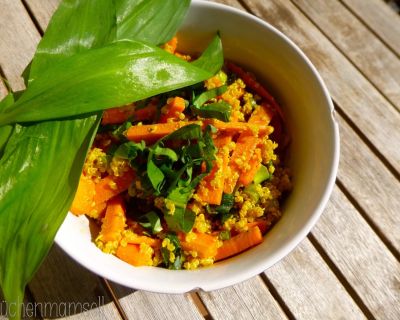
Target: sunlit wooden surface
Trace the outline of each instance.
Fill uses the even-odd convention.
[[[340,167],[337,182],[330,201],[320,220],[305,240],[286,258],[262,274],[235,286],[212,292],[199,292],[180,295],[170,295],[131,290],[112,283],[93,274],[77,264],[55,245],[27,289],[25,302],[37,308],[27,318],[114,319],[317,319],[400,319],[400,49],[400,15],[383,0],[216,0],[251,13],[270,23],[290,37],[309,57],[324,79],[335,103],[337,119],[340,125],[341,145]],[[19,75],[30,60],[37,44],[59,0],[0,0],[0,73],[14,91],[23,88],[23,82]],[[70,302],[81,303],[81,309],[63,310],[62,305]],[[8,92],[0,80],[0,99]]]

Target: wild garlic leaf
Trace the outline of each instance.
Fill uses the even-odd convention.
[[[117,39],[132,39],[132,38],[146,42],[150,42],[159,45],[169,41],[175,34],[177,29],[181,24],[185,17],[190,4],[190,0],[149,0],[145,1],[141,0],[116,0],[117,16]]]
[[[77,53],[100,47],[107,43],[112,42],[116,37],[116,9],[113,1],[83,0],[64,0],[60,4],[53,16],[42,39],[39,44],[30,67],[25,74],[29,74],[30,81],[42,76],[42,73],[49,68],[63,61],[64,59]]]
[[[4,108],[0,114],[0,125],[18,122],[27,122],[63,118],[98,111],[139,100],[175,89],[184,87],[204,80],[213,75],[206,71],[176,57],[159,48],[133,40],[124,40],[66,58],[57,65],[50,68],[39,78],[34,80],[17,102],[9,107]]]
[[[162,227],[160,218],[156,212],[152,211],[150,211],[139,218],[139,224],[151,232],[151,234],[156,234],[162,231],[163,229]]]

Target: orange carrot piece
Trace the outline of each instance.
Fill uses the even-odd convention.
[[[140,251],[140,245],[136,244],[127,244],[127,246],[120,246],[118,247],[116,252],[116,256],[122,260],[134,266],[147,266],[152,265],[152,261],[151,257],[141,252]]]
[[[168,52],[172,54],[174,54],[177,48],[178,40],[179,39],[175,36],[161,47]]]
[[[197,192],[198,197],[204,202],[210,204],[215,205],[219,205],[221,204],[224,188],[224,182],[226,178],[227,174],[227,170],[229,161],[229,150],[220,147],[216,155],[217,160],[213,161],[213,167],[211,171],[199,184]],[[217,137],[214,141],[216,146],[219,145],[223,145],[223,143],[228,143],[232,140],[232,136],[223,136],[219,138]]]
[[[253,222],[247,224],[247,225],[249,229],[257,226],[260,230],[262,234],[264,234],[266,233],[268,229],[271,224],[266,220],[264,219],[259,219],[261,220],[256,220]]]
[[[271,109],[266,104],[262,104],[262,105],[256,107],[256,108],[251,115],[249,119],[248,123],[257,124],[269,124],[273,116]]]
[[[105,110],[103,114],[102,121],[102,125],[113,124],[118,124],[122,123],[126,121],[130,118],[132,118],[136,121],[150,120],[154,118],[156,114],[157,110],[156,105],[150,104],[145,107],[137,110],[135,110],[135,105],[129,105],[121,107],[109,109]]]
[[[102,242],[117,241],[120,239],[122,232],[126,226],[126,222],[125,207],[124,202],[121,196],[116,196],[116,197],[108,201],[108,204],[105,216],[102,221],[102,225],[100,234],[100,238]]]
[[[112,176],[108,176],[100,180],[100,182],[95,185],[95,189],[94,202],[98,204],[107,201],[113,197],[128,189],[129,186],[132,182],[135,176],[134,170],[129,170],[119,177]]]
[[[105,211],[107,207],[107,202],[97,203],[94,202],[94,207],[92,207],[91,211],[87,212],[86,215],[90,217],[95,219],[99,219],[103,214]]]
[[[196,238],[190,241],[186,241],[184,233],[179,235],[181,242],[181,246],[184,251],[193,251],[197,252],[199,258],[213,258],[216,256],[218,248],[217,247],[217,243],[218,237],[208,234],[195,232]]]
[[[224,192],[230,195],[233,191],[241,174],[246,171],[246,169],[249,165],[249,161],[253,156],[255,150],[259,140],[259,138],[253,135],[245,134],[241,134],[238,139],[236,143],[235,149],[230,159],[229,164],[230,172],[228,177],[226,178],[224,188]]]
[[[249,161],[249,163],[248,161],[249,166],[248,170],[243,170],[240,174],[238,181],[245,186],[249,185],[254,179],[254,177],[256,174],[261,165],[262,159],[261,154],[261,150],[257,147],[254,151],[253,155]]]
[[[252,247],[261,243],[263,239],[262,234],[258,226],[256,226],[249,229],[248,231],[240,233],[233,237],[228,240],[223,241],[223,245],[217,249],[216,261],[224,259],[232,256],[242,252]]]
[[[81,175],[79,183],[75,197],[72,203],[71,209],[70,209],[73,214],[78,215],[86,214],[93,210],[95,204],[94,200],[95,192],[95,186],[94,181],[88,178],[83,175]]]
[[[185,101],[182,97],[175,97],[167,100],[167,104],[161,109],[161,114],[159,122],[161,123],[165,123],[170,119],[179,119],[179,114],[183,112],[184,111],[186,106]]]
[[[161,244],[161,243],[160,239],[154,239],[150,237],[146,236],[144,236],[136,235],[128,239],[126,239],[127,243],[132,244],[139,244],[144,243],[154,248],[159,248]]]
[[[146,142],[154,142],[178,129],[190,124],[196,123],[204,127],[209,124],[213,125],[219,131],[233,134],[245,132],[256,132],[264,134],[272,134],[273,128],[267,125],[251,124],[243,122],[225,122],[214,119],[209,120],[199,121],[191,121],[185,122],[183,121],[149,125],[133,126],[127,130],[126,136],[130,141],[139,142],[143,140]]]

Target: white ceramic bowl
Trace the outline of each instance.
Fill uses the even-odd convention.
[[[56,237],[56,243],[75,260],[93,272],[125,286],[149,291],[169,293],[182,293],[199,288],[209,291],[235,284],[263,272],[284,257],[304,239],[323,211],[334,185],[338,166],[339,148],[338,127],[333,116],[334,109],[326,87],[314,67],[298,47],[284,35],[268,24],[253,16],[229,7],[209,2],[193,1],[187,18],[180,31],[180,48],[192,51],[201,51],[218,29],[221,33],[226,58],[230,59],[257,74],[259,80],[267,85],[281,104],[286,115],[292,139],[289,164],[293,172],[294,188],[285,203],[283,216],[266,236],[262,244],[233,258],[217,263],[212,267],[191,271],[182,270],[174,271],[151,267],[133,267],[111,255],[103,254],[92,242],[87,219],[69,214]]]

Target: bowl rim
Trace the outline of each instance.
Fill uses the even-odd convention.
[[[201,0],[192,0],[191,6],[214,8],[228,12],[254,21],[278,36],[301,57],[316,79],[321,89],[325,100],[330,109],[332,118],[333,142],[333,156],[330,171],[329,178],[326,182],[322,195],[314,211],[300,230],[287,243],[268,259],[249,266],[240,272],[232,275],[228,273],[224,278],[207,281],[206,277],[201,277],[196,285],[191,281],[184,283],[179,283],[174,287],[167,287],[158,283],[146,283],[124,278],[116,273],[109,274],[105,269],[98,269],[87,259],[80,259],[64,239],[61,227],[55,238],[56,244],[65,252],[82,266],[96,274],[101,276],[121,285],[131,287],[135,289],[161,293],[171,293],[175,294],[184,293],[199,289],[206,291],[216,290],[230,286],[246,280],[263,272],[278,262],[296,248],[307,235],[318,220],[327,204],[334,187],[339,166],[340,144],[339,127],[335,117],[335,109],[328,90],[322,78],[315,67],[309,59],[295,43],[280,31],[265,21],[249,13],[227,5]],[[178,274],[184,272],[206,272],[213,268],[205,268],[194,271],[180,270],[171,271]],[[169,269],[164,271],[171,272]]]

